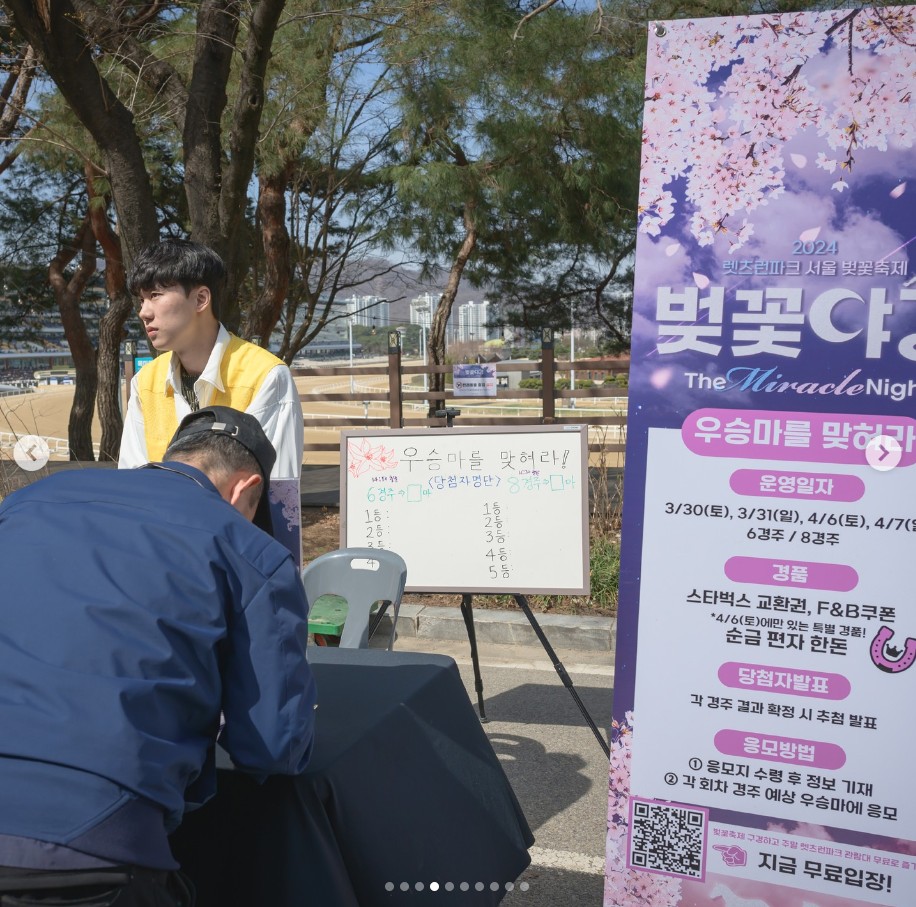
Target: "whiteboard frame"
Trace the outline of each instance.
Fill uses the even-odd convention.
[[[413,593],[500,594],[590,595],[590,568],[588,444],[588,426],[584,424],[555,424],[550,425],[500,426],[454,426],[450,428],[394,429],[363,429],[343,430],[340,435],[340,548],[347,547],[348,456],[349,440],[355,438],[379,438],[389,436],[427,438],[438,435],[454,436],[537,434],[578,434],[580,445],[580,488],[579,501],[582,560],[579,585],[560,587],[530,587],[482,586],[464,587],[442,586],[411,586],[409,568],[405,591]],[[545,519],[544,532],[550,529]]]

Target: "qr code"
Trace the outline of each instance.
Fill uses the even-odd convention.
[[[705,876],[705,851],[708,811],[692,807],[660,803],[632,798],[631,827],[629,842],[629,865],[635,869],[658,872],[693,879],[703,880]]]

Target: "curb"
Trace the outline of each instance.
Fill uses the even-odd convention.
[[[588,652],[612,652],[616,641],[616,618],[579,615],[535,614],[537,621],[551,645],[559,649],[570,649]],[[408,638],[446,640],[468,640],[467,631],[460,608],[402,604],[398,611],[397,635]],[[477,609],[474,613],[474,628],[478,643],[520,646],[540,646],[540,641],[523,612]],[[378,634],[391,633],[391,617],[387,613],[379,624]]]

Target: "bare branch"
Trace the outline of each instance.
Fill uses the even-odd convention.
[[[836,22],[826,30],[825,34],[829,36],[835,31],[841,28],[848,23],[849,23],[862,11],[859,9],[855,9],[845,16]]]
[[[13,138],[13,133],[25,108],[28,95],[38,63],[38,58],[34,49],[29,44],[24,54],[12,69],[0,95],[0,141],[6,141]]]
[[[540,6],[525,15],[519,22],[513,35],[513,40],[518,39],[522,28],[527,22],[556,4],[559,0],[546,0]]]
[[[37,16],[35,5],[27,0],[5,0],[4,5],[18,29],[39,54],[43,65],[80,121],[101,149],[110,178],[124,240],[129,253],[147,243],[158,231],[149,178],[131,113],[124,106],[98,71],[85,34],[79,26],[77,12],[71,0],[56,0],[50,11],[54,28],[47,30]]]
[[[135,73],[142,82],[155,94],[164,97],[173,114],[173,120],[179,129],[183,128],[183,117],[188,98],[187,89],[179,75],[171,65],[152,54],[113,19],[104,15],[98,6],[89,0],[74,0],[74,7],[78,10],[81,23],[97,44]],[[144,17],[155,10],[147,10]]]
[[[875,16],[894,38],[896,41],[909,47],[916,47],[912,41],[908,41],[897,31],[897,27],[894,23],[890,21],[892,17],[889,15],[893,10],[885,10],[879,7],[870,9],[870,14]]]
[[[162,8],[162,4],[161,0],[152,0],[147,5],[145,9],[142,9],[136,12],[129,22],[131,28],[136,29],[146,24],[154,19]]]
[[[33,142],[63,149],[82,161],[84,165],[94,163],[90,156],[91,146],[80,146],[75,144],[54,128],[46,121],[36,118],[29,110],[22,110],[22,116],[33,124],[24,134],[16,138],[16,146],[8,155],[4,162],[7,166],[0,165],[0,172],[7,168],[19,155],[23,149],[23,143]]]

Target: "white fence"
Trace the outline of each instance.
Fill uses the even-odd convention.
[[[15,396],[20,396],[25,394],[34,393],[34,384],[26,386],[13,386],[3,385],[0,389],[0,397]]]
[[[69,443],[67,439],[43,436],[41,436],[48,446],[51,456],[69,459],[70,453]],[[12,450],[15,446],[20,437],[25,437],[28,433],[18,434],[6,431],[0,431],[0,449],[7,449]],[[94,442],[93,451],[97,460],[100,449],[100,445]]]

